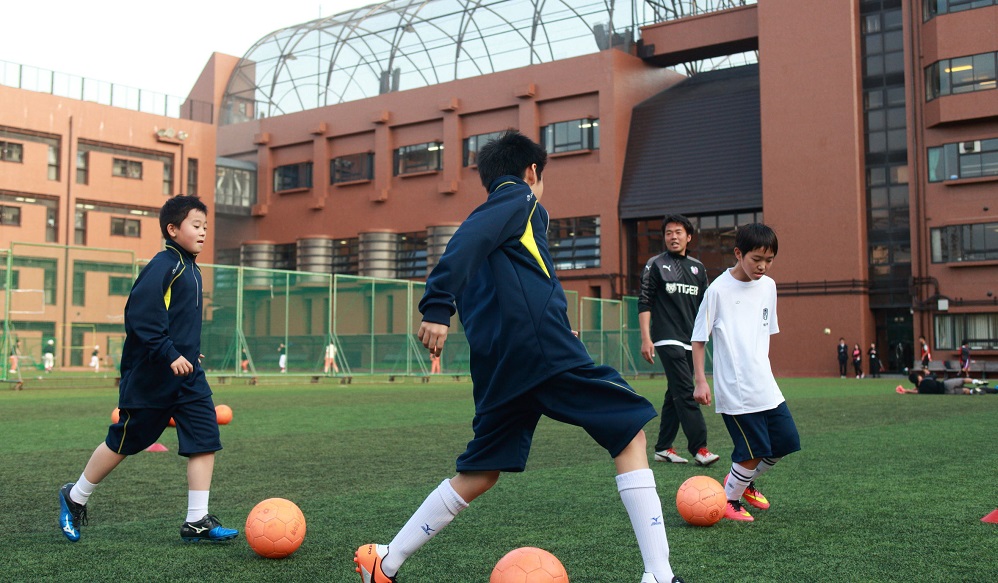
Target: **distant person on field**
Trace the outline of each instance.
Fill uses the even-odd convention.
[[[20,348],[20,340],[15,340],[14,344],[11,347],[9,357],[9,373],[17,374],[19,370]]]
[[[852,357],[856,378],[859,379],[864,376],[862,368],[862,351],[858,343],[854,345],[852,353]]]
[[[196,196],[177,196],[168,199],[160,211],[160,226],[166,242],[165,247],[142,269],[131,290],[124,311],[126,336],[121,356],[121,379],[119,385],[119,420],[109,427],[105,441],[96,448],[77,482],[65,484],[59,492],[60,511],[59,526],[66,538],[74,542],[79,541],[82,526],[87,524],[87,503],[96,486],[128,456],[142,452],[159,438],[173,417],[176,424],[180,455],[187,457],[188,508],[186,517],[180,528],[180,538],[187,542],[228,540],[237,536],[237,531],[223,527],[215,516],[208,513],[209,492],[212,479],[216,452],[222,448],[211,390],[199,361],[202,320],[202,279],[195,258],[202,251],[207,232],[207,208]],[[113,524],[113,512],[108,511],[108,520]]]
[[[43,363],[46,373],[51,373],[54,367],[55,358],[54,355],[55,348],[53,339],[48,339],[44,347],[43,354]]]
[[[920,352],[920,359],[922,368],[927,369],[929,368],[929,364],[932,359],[930,350],[924,336],[919,336]]]
[[[100,363],[99,352],[99,345],[95,345],[92,351],[90,362],[89,366],[94,369],[95,373],[99,372]]]
[[[882,366],[878,354],[875,343],[871,343],[868,353],[869,370],[872,378],[879,378]]]
[[[284,343],[280,343],[278,348],[279,356],[279,367],[281,373],[286,373],[287,369],[287,352],[286,347]]]
[[[778,332],[776,283],[766,275],[778,251],[778,238],[771,228],[762,224],[750,224],[738,227],[735,239],[735,266],[727,270],[711,284],[698,313],[692,337],[696,387],[694,397],[703,405],[711,404],[711,389],[705,373],[706,343],[713,334],[713,373],[716,411],[721,414],[734,444],[731,469],[724,481],[727,503],[725,518],[737,521],[755,520],[740,503],[741,499],[758,509],[769,509],[770,503],[755,486],[755,481],[786,455],[800,450],[800,440],[794,420],[773,374],[769,358],[770,336]]]
[[[243,373],[249,372],[249,358],[245,349],[241,349],[241,369]]]
[[[546,234],[550,216],[538,202],[544,193],[542,174],[548,156],[542,147],[512,129],[483,146],[477,159],[479,175],[488,193],[487,200],[472,212],[456,232],[429,277],[419,308],[424,317],[417,335],[431,353],[439,354],[447,338],[452,315],[458,311],[470,349],[470,364],[475,404],[474,437],[457,461],[457,474],[439,483],[388,545],[365,544],[355,552],[356,567],[364,583],[392,583],[401,564],[447,525],[470,503],[495,485],[502,472],[520,472],[525,468],[535,427],[542,415],[584,428],[615,460],[617,488],[632,523],[645,569],[641,583],[665,583],[680,581],[671,568],[661,501],[648,460],[643,426],[657,414],[652,404],[635,392],[613,368],[595,365],[582,342],[574,335],[568,318],[566,296],[555,274]],[[607,557],[607,564],[620,571],[619,557]],[[566,493],[572,485],[567,478],[558,485]],[[461,580],[482,579],[469,575]]]
[[[441,366],[442,351],[430,354],[431,366],[430,374],[441,374],[442,371]]]
[[[331,342],[326,346],[325,352],[324,367],[324,373],[328,374],[332,368],[335,373],[339,373],[339,369],[336,360],[337,349],[335,343]]]
[[[839,366],[840,378],[846,378],[848,368],[849,350],[844,338],[840,337],[838,346],[837,347],[837,355]]]
[[[689,462],[675,451],[673,443],[681,426],[687,440],[687,448],[697,465],[708,466],[717,461],[720,457],[707,449],[707,427],[699,405],[694,399],[692,348],[690,340],[694,322],[708,284],[706,269],[700,261],[688,255],[687,248],[692,239],[694,229],[690,219],[676,213],[663,218],[663,240],[666,251],[648,260],[643,271],[638,306],[642,357],[652,365],[658,354],[667,378],[667,387],[662,408],[658,438],[654,450],[654,461],[685,464]]]
[[[912,372],[908,378],[915,388],[907,389],[900,385],[895,388],[896,392],[900,394],[944,394],[951,395],[958,394],[969,395],[977,393],[998,393],[998,389],[988,387],[981,381],[960,377],[940,381],[926,370],[919,372]]]
[[[971,350],[966,339],[963,339],[960,349],[960,357],[961,375],[966,378],[970,378]]]

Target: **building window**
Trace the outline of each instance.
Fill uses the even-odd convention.
[[[121,236],[133,238],[141,238],[141,222],[137,219],[130,219],[119,217],[111,217],[111,235],[116,236]]]
[[[977,224],[955,225],[930,230],[933,263],[941,263],[998,260],[998,223],[979,223]]]
[[[11,270],[11,289],[15,290],[20,288],[19,276],[20,274],[18,270]],[[6,278],[7,274],[5,269],[0,269],[0,290],[6,289]]]
[[[397,278],[401,279],[422,278],[427,275],[427,232],[420,232],[404,233],[400,235],[397,254]]]
[[[196,196],[198,195],[198,159],[194,158],[188,158],[187,175],[187,195]]]
[[[163,164],[163,189],[162,193],[169,196],[173,194],[173,176],[172,172],[173,168],[173,163],[172,159],[164,159]]]
[[[255,171],[248,168],[237,168],[216,164],[215,203],[217,212],[226,212],[236,214],[248,214],[253,205],[257,203],[257,196],[256,187],[257,175]]]
[[[937,147],[928,148],[928,176],[929,182],[937,182],[991,176],[998,176],[998,138],[970,141],[947,144]]]
[[[335,158],[330,161],[330,179],[332,184],[373,179],[374,154],[369,152],[339,157]]]
[[[0,141],[0,161],[12,162],[19,163],[23,163],[23,144],[12,142]]]
[[[49,206],[46,210],[46,242],[57,242],[58,240],[57,232],[58,210],[55,206]]]
[[[21,208],[16,206],[0,205],[0,225],[9,226],[15,226],[19,227],[21,224]]]
[[[89,152],[81,149],[77,153],[76,183],[80,184],[88,184],[88,180]]]
[[[123,177],[133,179],[142,179],[142,162],[139,161],[114,158],[112,165],[112,176]]]
[[[77,209],[75,212],[74,225],[74,245],[86,246],[86,236],[87,212],[82,210]]]
[[[432,171],[439,171],[442,167],[442,153],[444,146],[438,142],[424,143],[405,146],[395,149],[394,156],[395,160],[394,171],[395,176]]]
[[[498,138],[504,134],[502,130],[497,132],[493,132],[471,136],[465,139],[463,145],[463,164],[465,167],[477,164],[477,156],[480,149],[490,141]]]
[[[593,216],[550,220],[548,231],[548,245],[555,270],[569,270],[595,268],[600,266],[600,217]]]
[[[130,277],[124,277],[109,275],[108,286],[108,296],[128,296],[131,290],[132,280]]]
[[[541,145],[550,153],[556,153],[572,151],[599,149],[599,119],[581,119],[552,124],[541,128]]]
[[[925,68],[926,100],[930,101],[941,96],[987,90],[992,90],[996,88],[996,57],[998,53],[992,52],[939,61]]]
[[[336,242],[333,250],[332,273],[354,275],[359,274],[359,238],[353,238],[341,239]]]
[[[312,162],[304,162],[296,164],[280,166],[274,169],[274,191],[278,192],[303,188],[312,188]]]
[[[998,0],[923,0],[923,18],[926,22],[937,15],[963,11],[990,6],[998,4]]]
[[[935,344],[937,349],[944,350],[956,350],[966,340],[970,348],[980,350],[991,350],[998,349],[998,313],[969,313],[967,314],[940,314],[935,317]]]
[[[48,144],[48,163],[47,176],[50,181],[58,181],[60,173],[59,168],[59,144]]]

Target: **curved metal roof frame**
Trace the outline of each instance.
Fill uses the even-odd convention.
[[[757,0],[390,0],[275,31],[256,42],[240,60],[230,78],[222,103],[221,121],[222,125],[295,112],[370,97],[382,93],[404,90],[587,54],[614,47],[630,50],[639,27],[656,22],[750,4]],[[700,64],[687,71],[704,69]]]

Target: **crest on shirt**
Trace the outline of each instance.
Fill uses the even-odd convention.
[[[768,308],[764,308],[763,311],[763,320],[766,321],[768,320]]]
[[[694,266],[693,265],[690,269],[692,274],[697,275],[699,271],[698,267]]]
[[[670,294],[672,294],[676,292],[676,284],[674,283],[667,283],[666,286],[666,292]]]

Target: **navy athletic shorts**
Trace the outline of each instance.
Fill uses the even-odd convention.
[[[534,431],[541,415],[569,424],[581,427],[614,458],[633,440],[646,423],[657,415],[655,408],[648,400],[637,394],[613,367],[589,365],[570,370],[549,379],[520,396],[487,413],[475,416],[473,423],[474,437],[457,461],[457,471],[490,471],[519,472],[525,469]]]
[[[160,409],[148,408],[134,408],[120,409],[119,421],[109,427],[105,443],[114,452],[125,455],[132,455],[140,452],[156,442],[168,426],[171,417],[175,420],[179,444],[179,454],[185,456],[222,450],[214,403],[209,395],[197,400],[181,403],[169,408]]]
[[[781,457],[800,450],[800,440],[796,425],[785,401],[774,409],[753,413],[738,415],[721,414],[733,442],[734,447],[731,458],[733,462],[740,463],[754,458]]]

